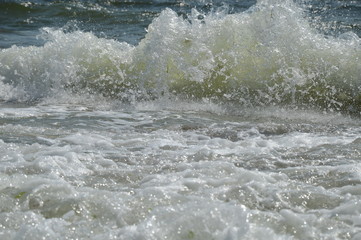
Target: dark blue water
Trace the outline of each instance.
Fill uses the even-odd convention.
[[[37,38],[42,27],[64,28],[69,31],[76,29],[92,32],[98,36],[115,39],[119,41],[125,41],[132,44],[137,44],[146,34],[145,30],[154,18],[158,16],[164,8],[170,8],[186,18],[194,7],[205,14],[225,7],[230,14],[244,11],[257,2],[253,0],[217,1],[206,0],[202,1],[180,0],[139,1],[135,0],[124,1],[120,0],[108,1],[50,1],[42,0],[36,1],[2,0],[0,4],[0,48],[6,48],[14,44],[24,46],[44,44],[42,40]],[[310,22],[318,29],[328,34],[339,34],[343,32],[353,31],[360,35],[361,29],[361,4],[357,1],[341,1],[334,0],[330,1],[296,1],[303,6]]]
[[[145,30],[154,18],[158,16],[163,9],[167,8],[171,8],[181,15],[187,16],[192,8],[196,8],[204,12],[208,12],[219,7],[227,5],[230,12],[234,12],[243,11],[256,2],[254,1],[230,1],[228,2],[220,1],[136,1],[47,1],[1,1],[0,6],[0,47],[6,48],[14,44],[23,46],[36,45],[41,45],[43,42],[35,37],[39,34],[39,29],[43,27],[65,28],[70,31],[76,28],[81,30],[94,32],[96,35],[136,44],[146,34]]]

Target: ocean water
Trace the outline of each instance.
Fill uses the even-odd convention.
[[[35,1],[3,0],[0,4],[0,239],[243,239],[361,239],[361,2],[348,0],[260,0],[256,1],[246,0],[152,0],[65,1],[39,0]]]

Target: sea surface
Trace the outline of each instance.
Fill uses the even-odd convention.
[[[270,239],[361,239],[361,2],[348,0],[257,0],[107,0],[71,0],[0,0],[0,239],[34,240],[45,239],[145,239],[198,239],[203,240]]]

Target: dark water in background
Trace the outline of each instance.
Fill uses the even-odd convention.
[[[77,28],[83,31],[89,31],[93,32],[98,36],[124,41],[133,44],[137,44],[141,38],[143,38],[146,32],[145,30],[154,18],[158,16],[163,9],[170,8],[185,16],[190,13],[190,10],[195,7],[202,11],[207,12],[227,4],[231,12],[237,12],[245,10],[255,3],[255,1],[189,1],[29,1],[1,1],[0,13],[1,17],[1,43],[0,47],[5,48],[14,44],[23,46],[34,45],[41,45],[43,42],[35,37],[39,34],[39,29],[43,27],[68,28],[70,30]]]
[[[190,1],[127,1],[4,1],[0,2],[0,239],[268,239],[361,239],[361,121],[361,1],[291,1],[287,0],[225,1],[208,0]]]
[[[171,8],[179,14],[187,17],[192,8],[196,8],[200,11],[206,13],[217,10],[222,7],[227,7],[229,13],[235,13],[244,11],[257,2],[252,0],[218,1],[205,0],[201,1],[172,1],[168,0],[160,1],[94,1],[6,1],[0,1],[0,48],[6,48],[14,44],[24,46],[44,44],[42,40],[35,37],[40,34],[39,30],[43,27],[65,28],[71,31],[75,28],[85,31],[90,31],[99,36],[127,42],[131,44],[137,44],[144,36],[146,32],[145,30],[154,18],[158,16],[163,9],[167,8]],[[306,13],[311,19],[315,27],[329,34],[338,34],[349,31],[353,31],[359,35],[361,30],[361,3],[357,1],[334,1],[298,1],[304,8]]]

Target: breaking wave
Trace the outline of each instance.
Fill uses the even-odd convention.
[[[43,28],[41,37],[47,40],[44,46],[16,47],[0,50],[0,98],[4,101],[33,101],[64,93],[83,94],[96,94],[125,101],[156,99],[162,96],[177,97],[188,99],[208,99],[213,101],[234,102],[250,106],[279,105],[293,105],[357,113],[361,111],[361,50],[360,39],[355,33],[349,32],[336,37],[324,35],[312,28],[302,8],[292,1],[268,0],[259,0],[256,5],[241,13],[227,14],[227,8],[205,14],[194,9],[188,17],[180,16],[171,9],[164,10],[148,27],[146,36],[135,46],[126,43],[99,37],[90,32],[74,31],[66,31],[62,29]]]

